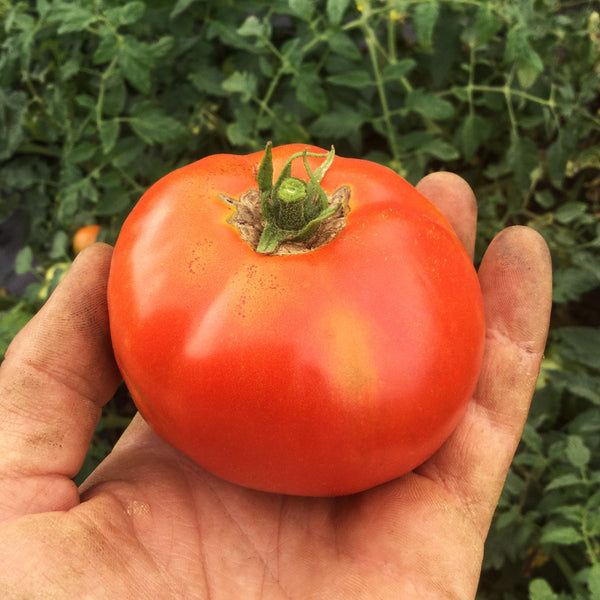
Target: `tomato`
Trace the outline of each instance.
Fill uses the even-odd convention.
[[[101,227],[100,225],[87,225],[78,229],[73,238],[72,244],[75,255],[79,254],[83,249],[96,241]]]
[[[168,174],[148,189],[126,220],[115,247],[108,286],[110,325],[116,359],[140,413],[159,436],[217,476],[255,489],[299,495],[340,495],[361,491],[409,472],[433,454],[456,427],[474,390],[481,364],[485,331],[482,298],[475,269],[452,228],[439,211],[409,183],[384,166],[363,160],[335,157],[318,148],[292,144],[248,155],[212,155]],[[269,213],[283,214],[288,204],[273,200],[274,192],[307,184],[316,204],[324,199],[326,217],[307,227],[301,223],[293,237],[281,224],[270,228],[283,233],[274,245],[262,218],[249,215],[258,202]],[[260,251],[253,248],[262,227]],[[305,201],[304,210],[316,213]]]

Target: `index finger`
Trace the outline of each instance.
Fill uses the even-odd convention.
[[[416,185],[417,189],[433,203],[444,215],[463,244],[469,255],[473,260],[475,244],[477,217],[477,205],[475,196],[471,188],[466,181],[459,176],[449,172],[437,172],[426,176]]]

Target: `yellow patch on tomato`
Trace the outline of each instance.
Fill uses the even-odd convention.
[[[324,351],[330,356],[331,372],[336,385],[344,397],[355,398],[366,398],[371,396],[376,388],[378,377],[378,372],[372,350],[371,332],[358,313],[348,308],[342,308],[331,309],[323,319],[322,328],[325,347]]]

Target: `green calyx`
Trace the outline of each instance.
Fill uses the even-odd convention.
[[[320,183],[334,159],[334,147],[327,153],[312,153],[305,150],[290,157],[273,184],[273,177],[272,143],[268,142],[257,174],[257,180],[260,192],[262,214],[265,224],[256,251],[265,254],[274,253],[282,242],[286,241],[303,242],[315,235],[323,221],[334,215],[342,207],[341,203],[330,206],[325,192]],[[309,181],[305,181],[292,176],[292,161],[302,158]],[[307,157],[325,158],[323,162],[314,172],[309,167]]]

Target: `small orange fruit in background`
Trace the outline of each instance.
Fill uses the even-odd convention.
[[[95,242],[101,227],[100,225],[88,225],[80,228],[74,235],[72,244],[75,255],[79,254],[84,248]]]

